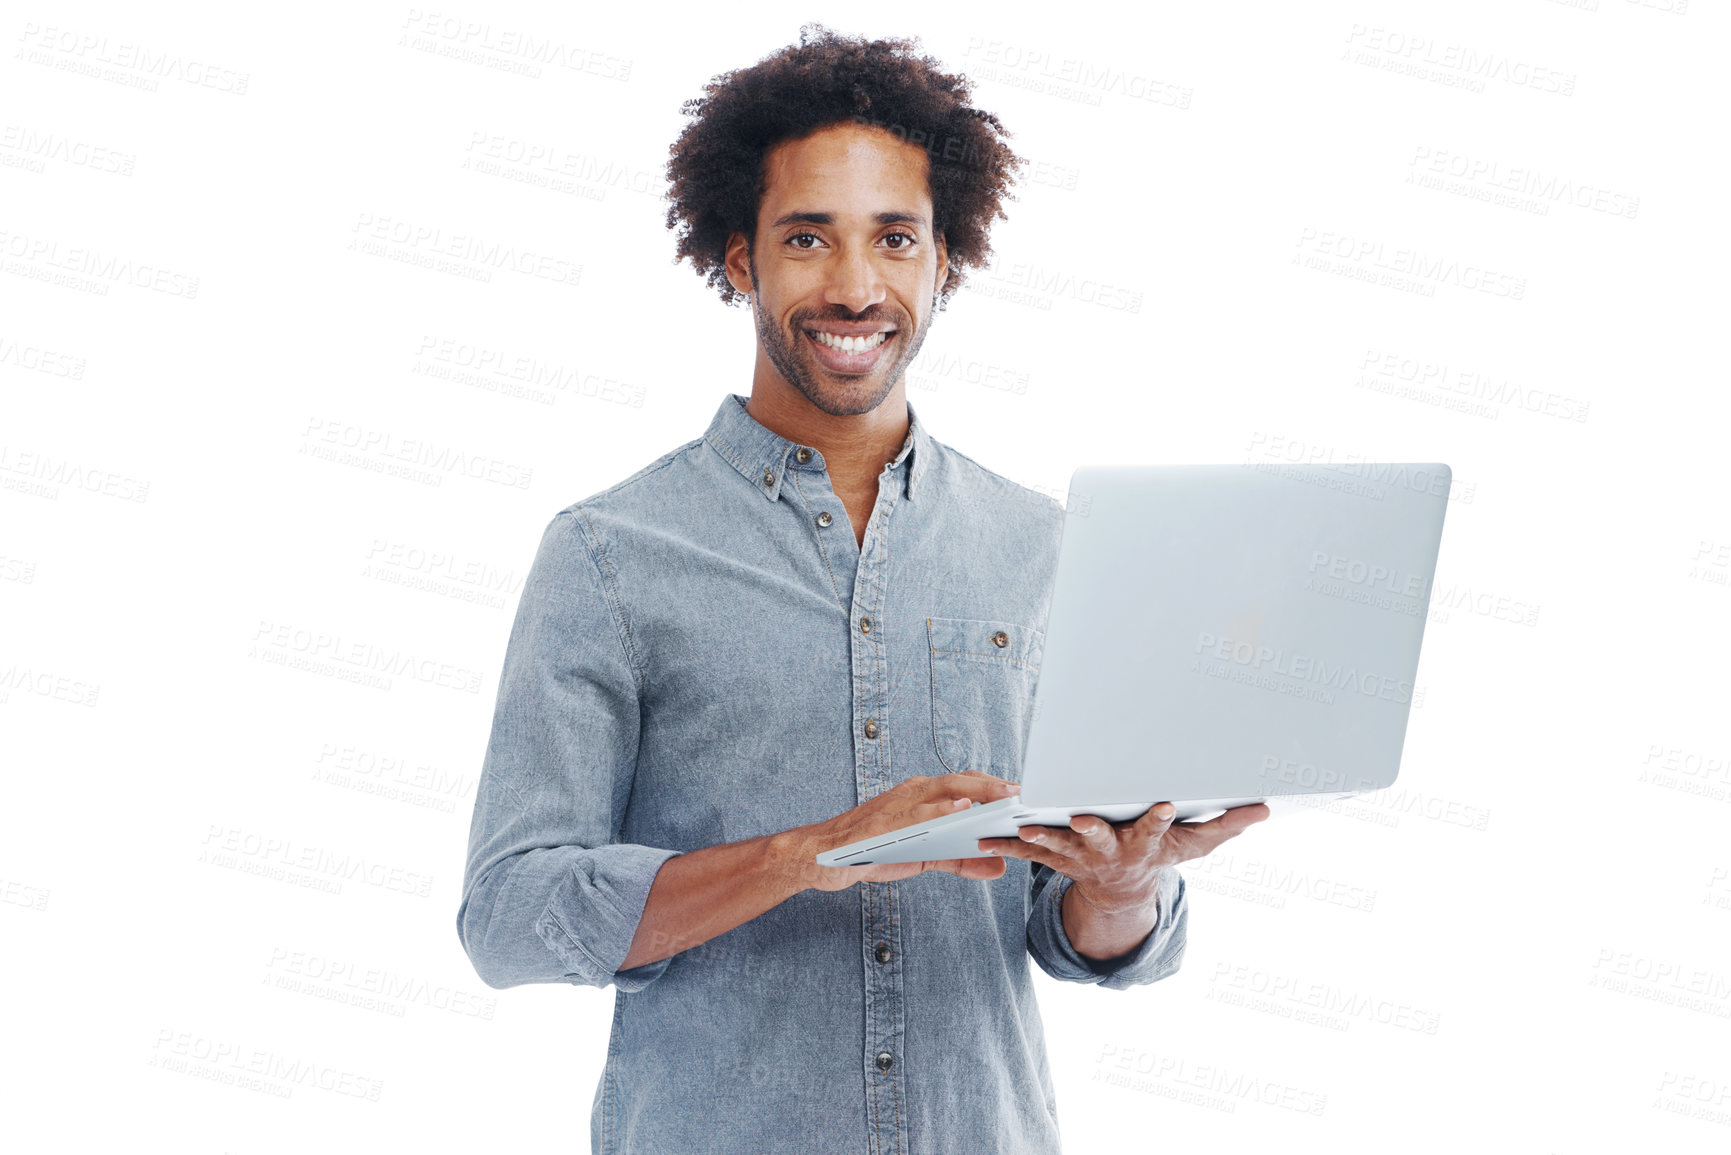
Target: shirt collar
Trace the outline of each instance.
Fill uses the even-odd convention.
[[[766,498],[777,501],[787,469],[819,471],[825,468],[821,452],[814,447],[801,445],[771,431],[753,418],[745,408],[747,397],[731,393],[724,395],[705,434],[705,440]],[[931,462],[930,440],[911,403],[907,403],[909,431],[900,449],[890,464],[903,479],[905,496],[912,498],[917,478]],[[801,450],[809,452],[809,460],[800,461]]]

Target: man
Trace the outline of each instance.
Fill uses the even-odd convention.
[[[1169,804],[1119,825],[1088,816],[981,843],[983,858],[852,868],[818,867],[818,851],[1014,791],[1028,727],[1064,511],[931,437],[906,401],[903,377],[960,265],[984,262],[986,229],[1014,163],[991,116],[965,107],[966,83],[907,53],[910,41],[851,41],[806,29],[801,44],[713,82],[673,153],[670,224],[682,224],[681,251],[728,298],[750,303],[759,340],[750,396],[726,395],[704,435],[557,515],[546,529],[513,625],[474,815],[457,929],[478,974],[493,988],[545,981],[617,988],[607,1062],[592,1103],[591,1138],[596,1152],[1057,1152],[1057,1111],[1026,956],[1055,978],[1121,989],[1172,974],[1185,946],[1185,887],[1173,864],[1202,854],[1268,814],[1261,805],[1172,828]]]

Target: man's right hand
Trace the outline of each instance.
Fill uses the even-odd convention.
[[[860,882],[894,881],[932,869],[947,871],[969,879],[987,880],[1002,877],[1008,865],[998,856],[841,867],[823,867],[814,860],[820,852],[966,809],[959,801],[982,804],[997,801],[1020,790],[1014,783],[979,771],[971,770],[938,776],[915,776],[830,820],[785,831],[787,851],[803,889],[841,890]]]

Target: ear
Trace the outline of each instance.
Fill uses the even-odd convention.
[[[938,266],[934,288],[934,293],[941,293],[948,276],[949,266],[947,258],[947,244],[944,236],[940,233],[936,239],[938,258]]]
[[[744,234],[736,232],[730,235],[727,245],[724,261],[727,279],[734,289],[743,294],[748,294],[755,291],[749,264],[750,246]]]

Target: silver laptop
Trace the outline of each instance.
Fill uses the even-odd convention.
[[[1393,785],[1399,769],[1451,479],[1451,468],[1441,463],[1269,464],[1080,467],[1073,474],[1018,795],[820,852],[815,860],[826,867],[980,857],[976,839],[1015,836],[1019,825],[1068,826],[1071,815],[1091,814],[1116,822],[1137,818],[1162,800],[1177,806],[1176,821],[1204,820],[1232,807],[1266,801],[1276,814]]]

